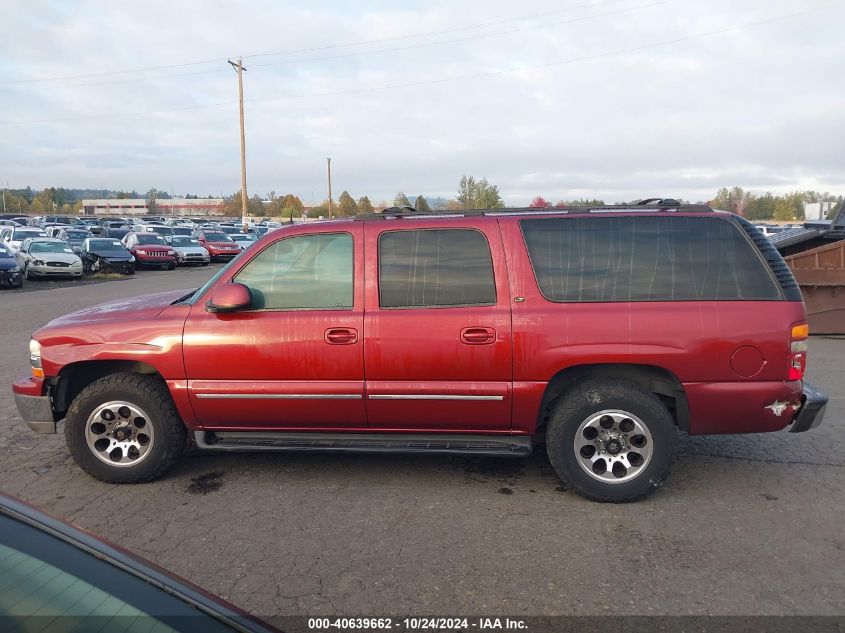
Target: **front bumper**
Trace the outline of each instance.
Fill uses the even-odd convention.
[[[828,401],[828,397],[821,392],[815,389],[812,385],[805,381],[803,384],[802,404],[792,423],[789,431],[795,433],[808,431],[820,425],[823,419]]]
[[[69,266],[65,267],[61,266],[40,266],[30,265],[28,269],[34,275],[45,277],[51,276],[64,277],[78,277],[82,275],[83,269],[81,265],[73,267]]]
[[[49,396],[43,394],[43,380],[34,378],[27,378],[14,382],[13,387],[15,402],[20,416],[33,432],[41,434],[56,434],[56,425]]]
[[[0,286],[5,286],[16,287],[22,285],[22,277],[19,271],[13,273],[9,271],[5,270],[0,272]]]

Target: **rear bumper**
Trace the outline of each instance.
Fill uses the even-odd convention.
[[[823,419],[828,401],[828,397],[821,392],[815,389],[812,385],[805,381],[803,384],[802,405],[795,417],[789,431],[795,433],[808,431],[820,425]]]
[[[56,425],[49,396],[43,394],[43,380],[34,378],[27,378],[14,382],[13,387],[15,402],[20,416],[33,432],[41,434],[56,434]]]

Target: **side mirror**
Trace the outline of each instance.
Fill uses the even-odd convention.
[[[206,311],[213,313],[230,312],[249,308],[251,304],[251,296],[249,290],[245,285],[238,283],[226,283],[218,286],[213,290],[211,297],[205,304]]]

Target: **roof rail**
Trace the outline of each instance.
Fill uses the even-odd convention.
[[[411,207],[391,207],[381,212],[358,215],[353,218],[358,221],[391,220],[406,218],[436,218],[515,215],[566,215],[612,213],[672,213],[676,212],[693,213],[712,213],[714,209],[704,204],[683,204],[676,200],[668,199],[650,199],[650,201],[660,201],[656,205],[646,201],[630,204],[612,205],[575,206],[548,208],[520,207],[487,209],[444,210],[418,211]]]

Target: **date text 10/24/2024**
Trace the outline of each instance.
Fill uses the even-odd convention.
[[[349,618],[308,618],[308,629],[317,631],[322,630],[444,630],[524,630],[528,628],[526,622],[520,619],[489,617],[470,618],[462,617],[436,617],[374,618],[353,617]]]

